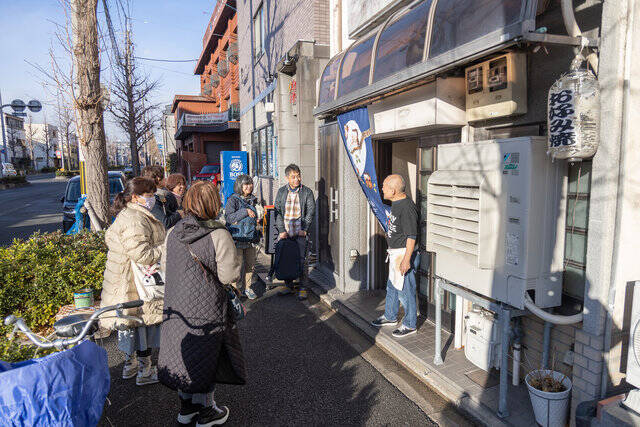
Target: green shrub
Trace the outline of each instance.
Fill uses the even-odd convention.
[[[92,288],[97,297],[101,290],[107,250],[104,240],[104,233],[93,233],[85,231],[73,236],[68,236],[58,232],[44,234],[36,233],[27,240],[15,240],[9,247],[0,247],[0,315],[1,319],[10,314],[22,317],[33,330],[41,331],[53,324],[55,315],[62,306],[73,303],[73,293],[79,289]],[[33,349],[22,349],[14,342],[9,341],[6,336],[10,329],[0,329],[0,360],[16,360],[33,355]]]
[[[56,176],[71,177],[78,175],[80,174],[79,170],[56,170]]]
[[[24,176],[8,176],[0,178],[0,184],[16,184],[27,183],[26,177]]]

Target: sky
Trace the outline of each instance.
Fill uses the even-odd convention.
[[[45,113],[50,124],[55,112],[54,106],[55,98],[44,91],[42,84],[47,78],[29,63],[50,69],[49,49],[53,46],[56,55],[64,55],[55,38],[56,26],[64,24],[65,14],[59,0],[0,0],[0,90],[3,105],[17,98],[27,102],[33,98],[43,102],[43,112],[33,115],[33,123],[43,123]],[[159,59],[176,60],[198,59],[202,48],[202,40],[205,30],[216,4],[216,0],[130,0],[134,42],[136,56]],[[193,74],[196,62],[173,63],[138,60],[138,64],[154,78],[160,80],[160,87],[150,101],[163,105],[170,104],[175,94],[198,94],[200,90],[199,77]],[[108,138],[122,140],[124,134],[105,112],[105,126]],[[116,0],[106,0],[116,29],[116,37],[120,44],[122,39],[116,12]],[[101,80],[109,79],[108,58],[103,54]],[[98,0],[98,19],[104,23],[102,1]],[[12,112],[9,107],[4,112]],[[161,132],[155,131],[158,138]],[[109,49],[111,45],[105,40]]]

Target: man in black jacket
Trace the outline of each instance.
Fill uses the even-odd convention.
[[[276,228],[279,234],[279,239],[294,238],[299,246],[301,262],[303,269],[300,279],[300,286],[303,287],[307,272],[306,256],[307,254],[307,238],[310,226],[313,220],[315,209],[315,202],[312,190],[301,183],[301,173],[299,168],[296,164],[291,164],[284,169],[288,183],[278,190],[275,201],[276,224]],[[284,295],[294,292],[294,283],[288,280],[286,290],[279,294]],[[299,293],[299,297],[303,298],[304,290]]]
[[[182,217],[177,200],[173,194],[168,190],[164,188],[164,171],[162,167],[157,165],[143,167],[142,176],[154,180],[157,188],[156,195],[156,202],[151,212],[154,216],[157,219],[168,229],[174,226]]]

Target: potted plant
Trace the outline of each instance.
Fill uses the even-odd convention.
[[[563,373],[550,369],[533,369],[525,376],[525,382],[529,391],[530,398],[535,416],[536,422],[543,427],[562,427],[566,425],[566,421],[569,409],[569,402],[572,385],[571,380]],[[555,366],[554,362],[551,367]]]

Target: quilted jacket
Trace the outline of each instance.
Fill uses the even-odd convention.
[[[236,256],[236,249],[230,234],[221,223],[214,221],[201,222],[189,215],[175,225],[167,235],[165,260],[166,268],[164,311],[158,367],[159,380],[168,387],[190,393],[206,393],[212,391],[216,383],[242,384],[246,382],[245,362],[238,333],[223,285],[235,282],[240,278],[240,263]],[[190,250],[203,263],[204,271],[191,254]]]
[[[133,300],[139,299],[131,269],[131,261],[144,265],[151,265],[160,261],[165,234],[165,227],[146,208],[134,203],[128,203],[127,207],[118,214],[114,222],[106,231],[105,239],[108,250],[104,276],[101,303],[102,307]],[[153,325],[162,322],[162,299],[145,303],[141,308],[125,310],[125,314],[141,316],[146,325]],[[105,318],[101,320],[101,325],[106,328],[134,326],[131,321],[112,318]]]

